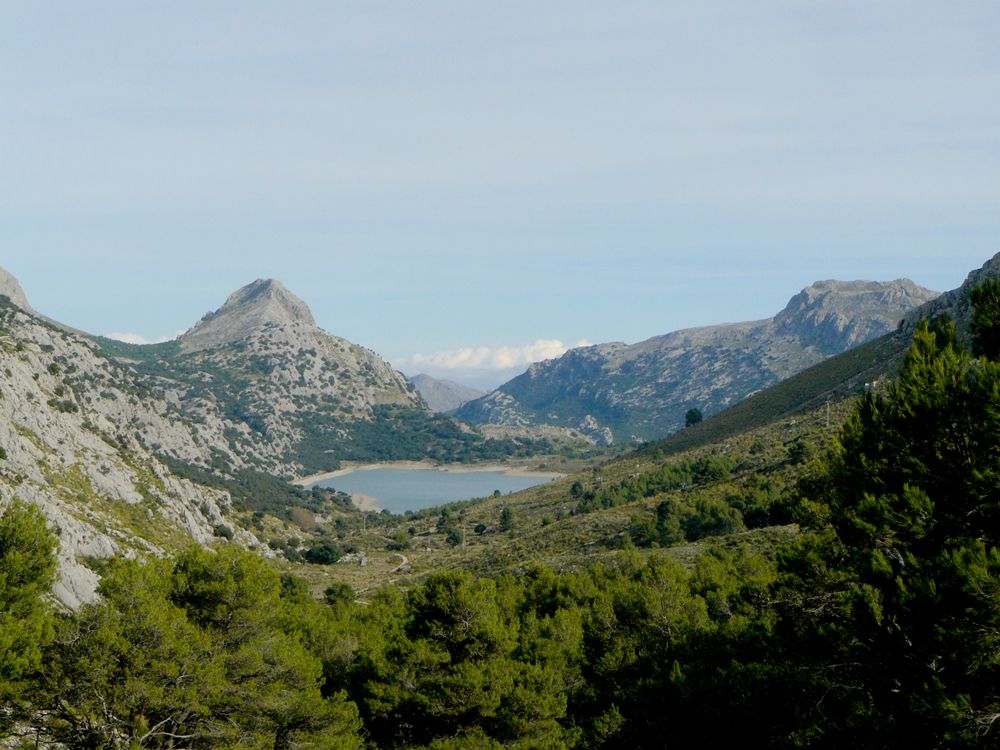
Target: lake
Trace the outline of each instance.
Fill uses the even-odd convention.
[[[380,508],[400,515],[408,510],[417,510],[446,503],[489,496],[498,490],[503,494],[520,491],[551,480],[553,476],[536,475],[530,476],[518,476],[499,471],[446,471],[430,468],[376,468],[357,470],[317,482],[313,486],[327,487],[351,494],[359,493],[372,497]]]

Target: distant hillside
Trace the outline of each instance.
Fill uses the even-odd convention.
[[[863,391],[865,386],[896,374],[911,343],[914,328],[920,320],[946,314],[954,320],[962,337],[966,339],[970,315],[969,291],[975,286],[990,278],[1000,278],[1000,253],[970,274],[959,288],[945,293],[909,312],[896,330],[865,344],[828,359],[752,396],[690,428],[682,430],[648,446],[644,450],[674,453],[714,443],[759,427],[781,418],[802,414],[828,403],[834,404]]]
[[[484,392],[480,391],[450,380],[435,378],[426,374],[420,374],[407,378],[431,409],[439,413],[455,410],[468,401],[484,396]]]
[[[783,515],[780,498],[787,495],[816,455],[835,437],[865,387],[895,376],[911,344],[913,328],[920,319],[946,312],[956,320],[961,334],[969,323],[969,289],[989,278],[1000,278],[1000,254],[972,273],[961,287],[912,310],[898,329],[806,369],[693,426],[596,467],[514,494],[421,511],[399,519],[389,519],[361,543],[374,561],[365,568],[337,571],[361,588],[373,587],[387,579],[416,581],[436,569],[464,566],[480,574],[517,573],[540,561],[563,570],[610,558],[628,536],[640,543],[644,527],[657,521],[657,507],[666,499],[717,514],[705,527],[717,542],[736,545],[747,543],[765,549],[796,530]],[[397,529],[416,528],[419,545],[407,552],[408,566],[399,572],[395,559],[384,553],[384,539]],[[666,554],[688,563],[700,552],[699,542],[684,541],[668,548]],[[451,546],[445,537],[453,521],[481,532],[468,533],[465,544]],[[501,514],[509,507],[515,520],[513,531],[503,532]],[[717,503],[728,504],[741,512],[728,518]]]
[[[559,358],[539,363],[490,394],[462,406],[455,415],[470,422],[520,425],[547,424],[576,427],[604,442],[660,438],[683,427],[685,412],[695,407],[707,415],[716,413],[829,357],[893,331],[907,313],[938,295],[906,279],[889,282],[853,281],[819,281],[796,295],[778,315],[766,320],[682,330],[635,344],[611,343],[571,350]]]

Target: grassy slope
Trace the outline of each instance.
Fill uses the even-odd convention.
[[[449,505],[450,527],[465,531],[465,545],[451,546],[439,525],[440,511],[434,509],[404,517],[370,517],[364,526],[356,514],[341,517],[339,529],[334,526],[335,518],[320,519],[321,534],[283,522],[271,525],[266,534],[279,537],[297,536],[306,548],[318,538],[335,539],[339,545],[354,547],[365,554],[365,566],[356,561],[327,566],[282,562],[283,566],[309,578],[319,590],[332,581],[345,581],[361,592],[389,582],[404,584],[441,568],[462,567],[486,574],[515,572],[537,562],[557,568],[575,568],[614,554],[632,540],[631,530],[655,517],[655,506],[669,497],[692,506],[700,500],[736,498],[763,485],[787,494],[809,465],[792,459],[790,448],[804,442],[815,452],[827,446],[867,383],[895,373],[910,342],[908,333],[893,333],[816,365],[692,427],[627,456],[517,494]],[[580,500],[571,492],[574,483],[599,492],[660,471],[665,466],[708,458],[726,461],[734,468],[719,480],[658,493],[619,506],[575,514]],[[768,550],[777,538],[794,532],[794,527],[774,527],[737,532],[722,540],[727,543],[747,540]],[[670,546],[669,553],[683,560],[692,559],[705,541]],[[506,506],[512,509],[516,522],[513,530],[500,529],[500,513]],[[409,542],[409,548],[396,551],[387,548],[395,538]],[[479,523],[488,527],[485,534],[473,533]]]
[[[766,481],[789,490],[810,464],[791,461],[789,448],[803,441],[812,447],[814,456],[829,442],[853,406],[853,400],[842,400],[832,406],[828,424],[825,405],[790,418],[786,417],[721,441],[674,453],[646,451],[512,495],[447,505],[457,527],[465,530],[465,546],[451,546],[437,526],[440,516],[435,509],[405,517],[394,517],[383,527],[372,517],[364,530],[352,527],[343,533],[338,543],[355,545],[367,556],[364,567],[357,561],[321,566],[282,562],[282,566],[308,578],[320,590],[333,581],[346,581],[362,593],[385,583],[405,584],[442,568],[463,567],[483,574],[516,573],[537,562],[558,569],[576,568],[615,554],[627,543],[628,530],[644,520],[654,518],[656,505],[671,496],[687,503],[708,496],[726,497]],[[613,487],[650,472],[658,472],[666,463],[723,456],[736,467],[727,477],[707,484],[661,493],[620,506],[574,515],[578,501],[571,492],[574,481],[588,489]],[[794,532],[794,527],[780,526],[739,532],[724,538],[712,537],[711,541],[729,543],[748,541],[765,550],[771,548],[777,539]],[[693,559],[705,541],[670,546],[668,553],[683,561]],[[385,547],[394,535],[413,527],[410,549],[391,551]],[[516,523],[513,530],[504,531],[499,527],[502,508],[511,507]],[[485,535],[474,534],[474,528],[481,523],[489,527]],[[289,528],[279,533],[295,533],[299,530]]]
[[[836,404],[861,393],[865,384],[896,374],[910,343],[910,335],[902,333],[892,333],[824,361],[742,401],[696,425],[643,448],[643,452],[661,451],[669,455],[708,445],[763,427],[778,420],[813,410],[824,409],[826,403]]]

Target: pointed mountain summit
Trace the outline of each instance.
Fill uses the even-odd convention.
[[[19,282],[14,276],[0,266],[0,295],[5,295],[17,306],[29,312],[34,312],[29,303],[25,293]]]
[[[164,391],[169,390],[179,412],[196,420],[210,413],[234,423],[233,440],[241,446],[246,463],[286,476],[330,469],[343,454],[368,458],[376,448],[359,447],[354,435],[383,447],[395,427],[406,421],[413,430],[441,428],[425,424],[431,413],[404,376],[373,351],[320,329],[306,303],[275,279],[259,279],[233,292],[219,309],[206,315],[173,344],[147,349],[111,347]],[[413,448],[410,455],[421,458]]]
[[[234,292],[218,310],[207,314],[191,329],[180,337],[183,350],[190,352],[213,348],[243,340],[250,334],[268,324],[281,325],[299,323],[313,327],[317,324],[307,304],[291,292],[279,281],[272,279],[260,279]]]

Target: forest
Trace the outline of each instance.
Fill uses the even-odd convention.
[[[318,600],[302,580],[278,572],[263,558],[226,546],[214,551],[193,547],[171,559],[109,560],[103,573],[99,600],[74,612],[59,611],[50,601],[57,537],[34,507],[15,501],[0,517],[0,733],[16,747],[119,748],[563,748],[760,747],[787,748],[1000,747],[1000,426],[1000,282],[974,289],[970,347],[946,317],[920,323],[898,378],[864,394],[834,442],[777,505],[800,530],[772,554],[749,547],[706,543],[702,555],[686,567],[656,549],[625,549],[602,563],[566,571],[531,565],[518,574],[484,578],[459,570],[441,570],[406,590],[389,585],[362,599],[344,584],[330,586]],[[666,507],[651,534],[668,544],[686,516]],[[663,485],[727,467],[679,466],[659,478]],[[596,512],[612,498],[580,493],[581,512]]]

